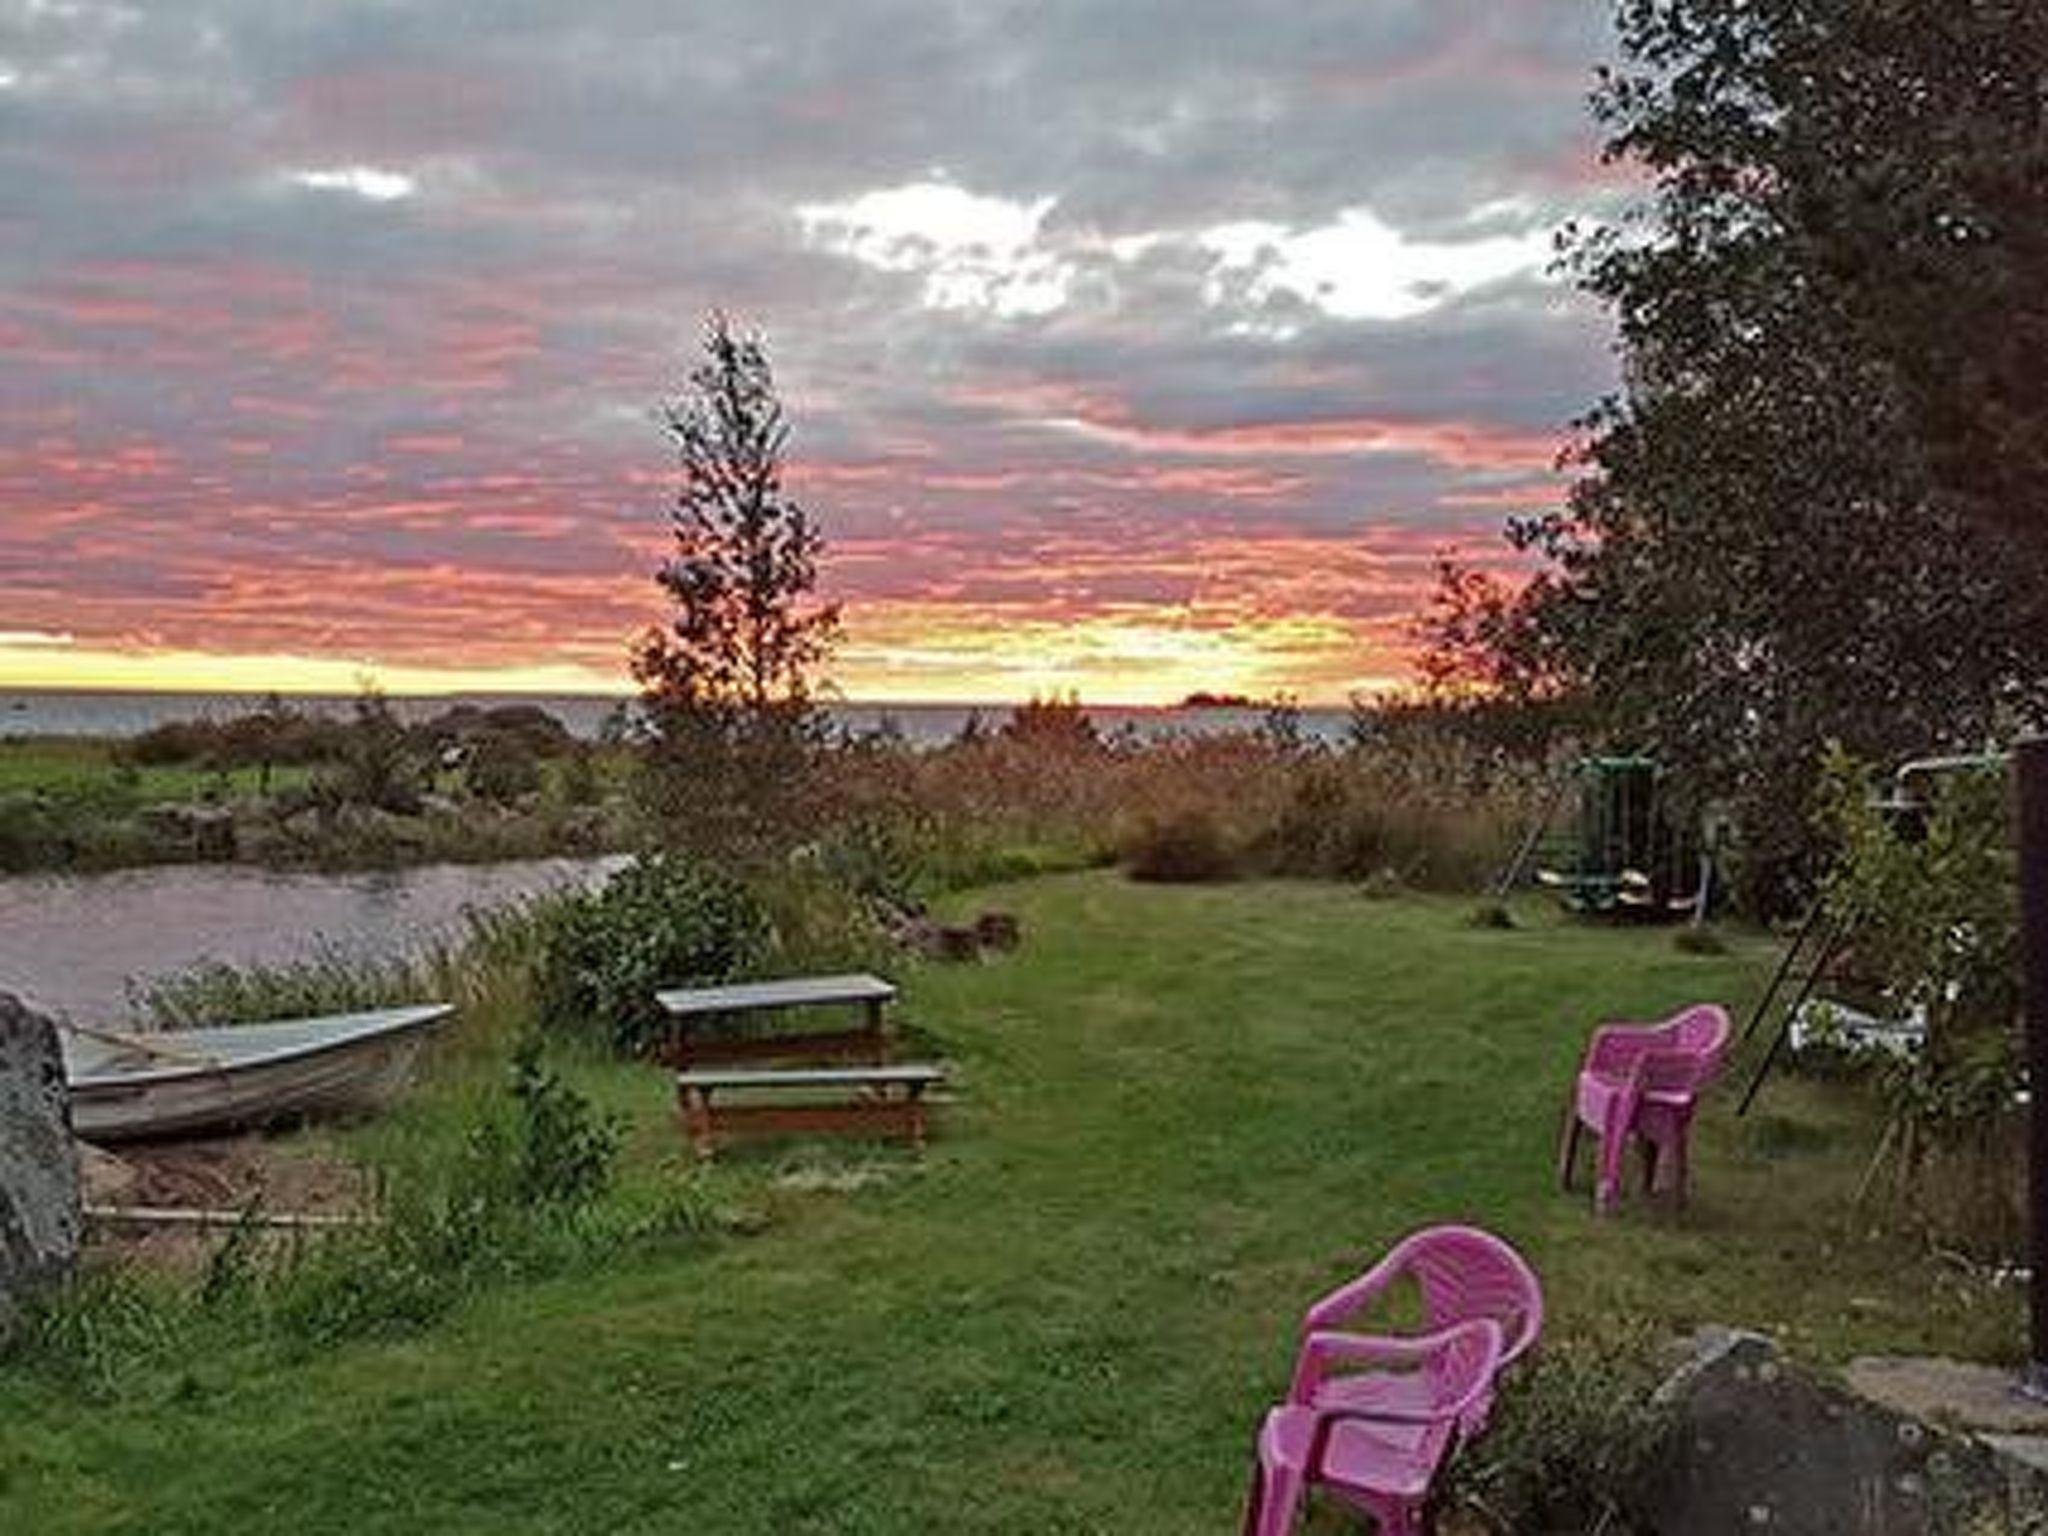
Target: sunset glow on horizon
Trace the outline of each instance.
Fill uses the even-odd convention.
[[[1603,320],[1545,269],[1559,223],[1611,211],[1621,190],[1596,160],[1582,96],[1609,41],[1596,14],[1474,1],[1340,9],[1188,2],[1029,14],[968,6],[907,20],[886,0],[796,18],[745,5],[705,7],[683,33],[668,8],[622,0],[477,37],[459,9],[424,6],[379,22],[223,0],[155,12],[99,1],[0,4],[0,688],[348,693],[367,675],[390,692],[625,693],[632,636],[658,622],[670,460],[652,411],[690,367],[703,314],[718,306],[765,334],[791,424],[790,489],[819,517],[828,545],[820,596],[843,605],[845,637],[827,678],[849,700],[1003,702],[1069,691],[1099,703],[1169,703],[1197,690],[1328,704],[1407,680],[1414,620],[1445,550],[1511,571],[1500,519],[1559,503],[1564,425],[1613,384]]]

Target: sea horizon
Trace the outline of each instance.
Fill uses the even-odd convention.
[[[0,689],[0,737],[129,737],[173,721],[229,718],[249,711],[273,694],[294,708],[318,714],[343,714],[359,695],[352,693],[222,690],[153,690],[16,685]],[[824,698],[818,705],[842,730],[858,733],[894,728],[914,743],[927,745],[953,738],[975,717],[994,725],[1031,700],[873,700]],[[413,724],[463,704],[487,707],[527,704],[546,709],[576,737],[593,740],[616,709],[635,700],[635,693],[551,692],[481,689],[431,693],[392,693],[385,696],[399,718]],[[1206,734],[1256,728],[1265,719],[1269,704],[1123,704],[1079,699],[1079,707],[1104,731],[1130,730],[1144,736]],[[1349,707],[1300,706],[1301,728],[1313,738],[1340,740],[1349,724]]]

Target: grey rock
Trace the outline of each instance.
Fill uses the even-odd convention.
[[[237,850],[237,830],[235,812],[228,807],[184,802],[164,802],[143,807],[139,815],[144,827],[160,841],[198,859],[222,861],[233,860]]]
[[[1863,1357],[1852,1361],[1844,1371],[1844,1384],[1859,1395],[1913,1417],[2009,1435],[2039,1435],[2048,1431],[2048,1403],[2021,1395],[2015,1371],[1979,1363],[1927,1357]]]
[[[980,946],[985,949],[1008,951],[1018,948],[1021,941],[1021,926],[1015,914],[989,909],[979,914],[974,923],[974,932]]]
[[[76,1261],[81,1231],[80,1177],[70,1129],[69,1099],[56,1024],[10,994],[0,993],[0,1329],[10,1324],[29,1291],[65,1278]]]
[[[2048,1529],[2042,1482],[2027,1467],[1974,1437],[1955,1433],[1826,1383],[1781,1359],[1771,1341],[1761,1335],[1703,1329],[1689,1358],[1659,1391],[1676,1413],[1677,1428],[1648,1489],[1652,1528],[1664,1536],[1725,1536],[1732,1531],[1763,1530],[1782,1536],[1918,1536]]]

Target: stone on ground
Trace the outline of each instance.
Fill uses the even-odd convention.
[[[1769,1338],[1726,1330],[1703,1330],[1689,1362],[1661,1391],[1676,1409],[1678,1429],[1651,1489],[1653,1528],[1663,1536],[1723,1536],[1746,1532],[1791,1536],[1973,1536],[1978,1532],[2038,1529],[2045,1483],[2034,1469],[1997,1447],[1951,1426],[1823,1382],[1782,1360]]]
[[[67,1276],[76,1260],[81,1230],[80,1179],[70,1128],[68,1092],[56,1024],[9,994],[0,992],[0,1328],[11,1322],[29,1291]]]

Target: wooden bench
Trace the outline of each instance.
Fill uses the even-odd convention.
[[[735,1068],[691,1068],[676,1074],[679,1104],[686,1131],[699,1158],[711,1158],[721,1135],[866,1132],[902,1136],[921,1151],[926,1138],[924,1090],[946,1080],[945,1070],[931,1063],[814,1069],[754,1070]],[[715,1095],[731,1090],[752,1095],[746,1103],[715,1102]],[[790,1102],[789,1094],[812,1095],[838,1089],[837,1097]]]
[[[890,1061],[893,1045],[885,1007],[898,993],[892,984],[870,974],[847,974],[706,987],[669,989],[656,992],[657,1002],[676,1024],[661,1057],[666,1065],[683,1070],[797,1061],[852,1062],[880,1066]],[[863,1026],[846,1030],[808,1030],[733,1039],[704,1039],[692,1029],[708,1017],[850,1004],[863,1010]]]

